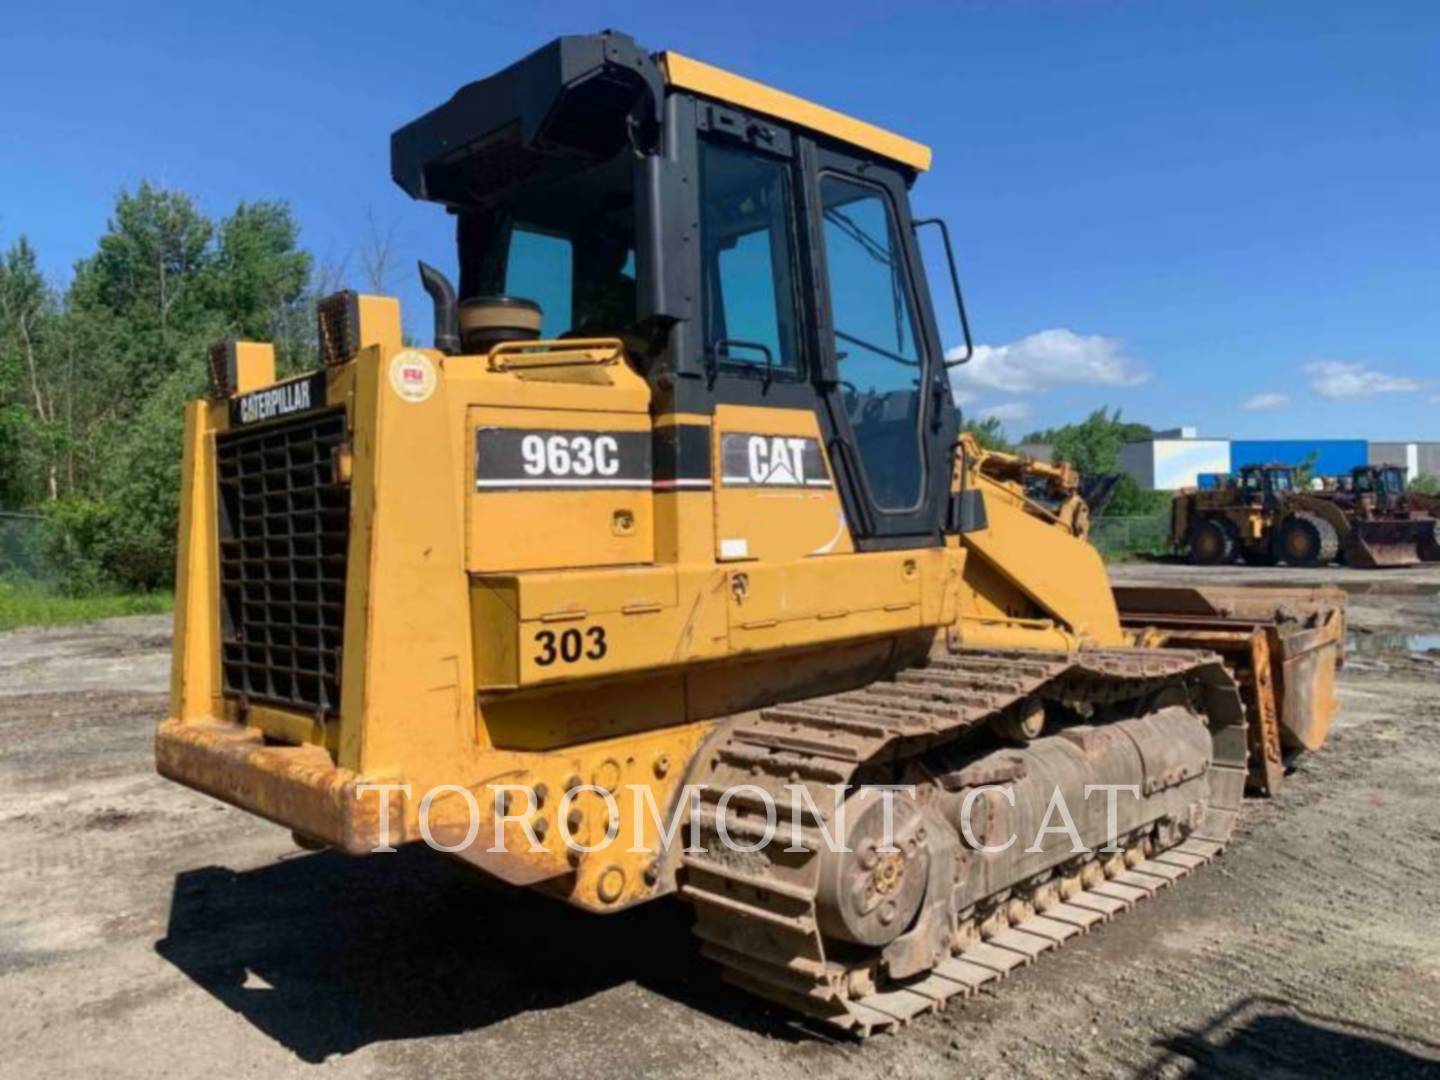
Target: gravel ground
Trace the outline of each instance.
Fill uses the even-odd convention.
[[[167,622],[146,617],[0,636],[0,1032],[8,1076],[403,1075],[774,1077],[1149,1075],[1440,1076],[1440,874],[1440,791],[1440,569],[1386,573],[1211,572],[1208,578],[1291,583],[1338,581],[1350,590],[1354,655],[1341,680],[1342,713],[1328,749],[1303,761],[1278,800],[1250,803],[1240,841],[1213,867],[975,999],[866,1044],[831,1043],[790,1027],[786,1017],[728,991],[692,953],[684,908],[668,902],[602,920],[489,884],[426,850],[364,860],[295,850],[284,831],[154,777],[149,732],[165,706]],[[1116,575],[1127,582],[1196,580],[1190,567],[1127,565]]]

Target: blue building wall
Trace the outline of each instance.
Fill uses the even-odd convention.
[[[1346,475],[1355,467],[1368,463],[1369,450],[1367,440],[1235,440],[1231,446],[1231,464],[1236,473],[1245,465],[1274,463],[1300,466],[1312,453],[1319,454],[1313,471],[1318,475]]]

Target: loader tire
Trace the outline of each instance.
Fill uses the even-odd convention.
[[[1313,514],[1298,512],[1286,518],[1281,525],[1279,535],[1279,546],[1280,554],[1286,564],[1295,567],[1312,567],[1330,564],[1338,558],[1340,547],[1338,535],[1330,523]]]
[[[1222,565],[1233,562],[1237,545],[1235,535],[1220,519],[1210,518],[1197,522],[1190,531],[1187,541],[1189,560],[1192,564],[1205,566]]]

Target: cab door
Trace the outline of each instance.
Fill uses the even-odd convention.
[[[773,564],[854,551],[833,478],[825,460],[825,414],[816,389],[812,321],[803,286],[801,183],[788,129],[711,104],[703,112],[696,148],[699,184],[699,254],[705,370],[714,467],[715,558],[722,562],[758,561]]]
[[[820,359],[817,381],[832,432],[830,452],[856,545],[862,549],[941,545],[951,477],[951,450],[957,436],[957,420],[909,214],[906,185],[896,169],[807,143],[802,149]]]

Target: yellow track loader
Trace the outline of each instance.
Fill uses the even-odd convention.
[[[1274,789],[1287,750],[1324,742],[1343,637],[1343,603],[1333,592],[1157,590],[1116,597],[1064,475],[1040,476],[1050,506],[1027,497],[1031,466],[963,440],[916,230],[945,227],[913,218],[909,193],[932,161],[924,145],[675,53],[653,54],[610,32],[562,38],[454,96],[392,136],[392,175],[411,196],[441,204],[456,218],[458,281],[422,266],[435,320],[432,347],[407,346],[396,300],[341,292],[319,305],[320,369],[278,382],[270,345],[227,341],[211,352],[212,395],[187,408],[171,708],[155,743],[160,773],[294,830],[298,838],[358,855],[424,841],[488,874],[600,914],[675,895],[693,906],[698,944],[732,982],[817,1022],[863,1037],[963,997],[1201,868],[1228,844],[1246,785]],[[953,257],[941,278],[965,325]]]

